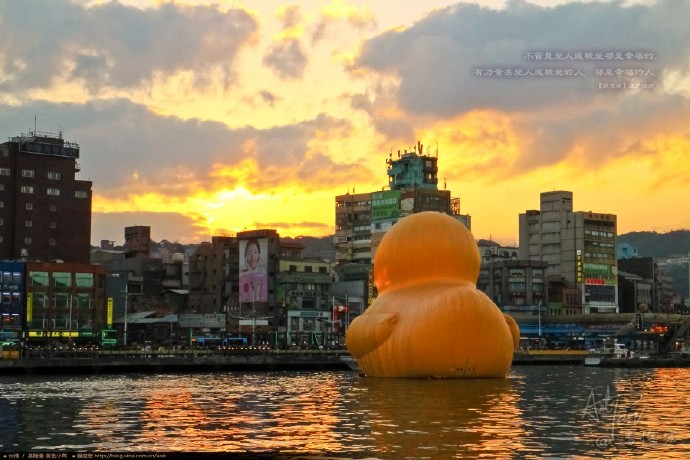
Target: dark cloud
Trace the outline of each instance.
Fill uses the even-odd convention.
[[[602,67],[645,67],[658,73],[670,70],[686,70],[690,54],[690,29],[679,17],[690,18],[690,3],[680,0],[663,0],[651,6],[625,6],[621,3],[573,3],[550,8],[533,5],[520,1],[509,2],[504,9],[494,10],[470,4],[461,4],[434,12],[406,30],[388,32],[366,42],[356,66],[384,73],[393,72],[400,76],[401,81],[398,94],[401,106],[408,111],[434,115],[451,116],[478,108],[488,108],[512,111],[537,109],[554,104],[579,103],[596,98],[598,94],[592,89],[596,69]],[[634,51],[638,50],[654,53],[656,59],[652,61],[537,60],[528,58],[530,53]],[[511,77],[481,77],[476,75],[478,70],[504,68],[538,69],[547,67],[581,69],[586,77],[569,78]]]
[[[323,14],[316,23],[311,34],[312,45],[330,36],[339,27],[344,25],[348,28],[353,28],[359,30],[368,30],[376,27],[376,21],[373,15],[365,9],[357,10],[352,9],[347,15],[338,16],[334,16],[327,14]]]
[[[260,92],[261,99],[266,103],[272,107],[277,100],[278,99],[275,94],[269,91],[264,90]]]
[[[276,74],[282,78],[298,78],[302,76],[307,64],[308,60],[304,50],[297,39],[291,39],[285,41],[277,42],[271,45],[263,59],[264,64],[270,67]]]
[[[81,174],[94,182],[94,190],[106,194],[125,183],[132,187],[138,184],[145,190],[158,189],[170,196],[181,196],[189,193],[189,187],[212,187],[216,185],[211,176],[214,167],[236,165],[247,159],[254,159],[261,173],[252,179],[248,185],[259,191],[287,180],[312,185],[309,177],[293,172],[299,168],[314,169],[310,164],[317,161],[321,169],[323,159],[309,154],[310,143],[319,133],[328,132],[333,137],[351,129],[349,122],[322,115],[293,125],[279,126],[263,129],[248,127],[232,129],[221,123],[196,120],[183,120],[173,117],[160,117],[145,107],[125,100],[112,101],[97,101],[84,104],[50,104],[43,102],[30,104],[20,107],[0,106],[0,124],[8,137],[35,130],[56,133],[62,129],[66,140],[79,143],[81,150]],[[230,178],[224,185],[231,187]],[[131,177],[136,172],[138,178]]]
[[[190,243],[201,241],[209,238],[208,231],[196,223],[193,217],[177,213],[153,212],[123,212],[105,213],[93,212],[92,217],[92,244],[98,245],[101,240],[115,241],[119,246],[125,242],[124,231],[125,227],[141,225],[151,227],[151,237],[153,241],[161,241],[165,239],[173,242]]]
[[[287,5],[280,13],[280,18],[283,23],[283,28],[286,29],[293,27],[299,24],[301,17],[300,9],[299,5]]]
[[[521,156],[511,167],[523,171],[561,160],[576,148],[592,160],[593,167],[604,164],[607,158],[625,155],[629,144],[661,130],[687,135],[687,128],[676,120],[686,120],[690,111],[687,97],[663,93],[664,77],[672,71],[686,77],[690,71],[690,29],[685,21],[690,15],[690,3],[682,0],[661,0],[649,5],[626,5],[622,2],[571,3],[549,8],[518,1],[508,2],[504,9],[491,9],[469,4],[460,4],[433,12],[406,30],[387,32],[365,43],[353,70],[360,72],[363,68],[381,75],[397,74],[400,84],[375,87],[374,108],[381,98],[389,106],[399,108],[419,123],[452,120],[472,111],[494,110],[511,116],[513,129],[523,145]],[[390,138],[404,135],[407,128],[397,115],[373,117],[378,131]],[[524,77],[504,74],[506,69],[533,73]],[[610,84],[628,84],[627,90],[611,90]],[[373,114],[382,113],[370,109],[360,100],[357,106]],[[653,89],[633,90],[631,86],[649,84]],[[550,69],[554,76],[537,75]],[[497,68],[504,73],[496,76]]]
[[[373,112],[373,105],[370,99],[364,94],[355,94],[350,97],[350,105],[353,109],[358,110],[362,110],[366,112],[371,116]]]
[[[5,76],[0,82],[0,91],[14,91],[48,87],[54,78],[64,78],[68,81],[82,81],[91,92],[103,87],[129,88],[150,80],[158,74],[170,75],[180,71],[192,71],[197,85],[205,85],[208,72],[221,70],[227,81],[231,80],[233,72],[232,65],[237,52],[252,39],[257,30],[256,20],[243,10],[234,9],[224,12],[209,6],[182,6],[166,3],[157,8],[140,9],[111,2],[87,8],[66,0],[23,0],[19,2],[0,2],[0,74]]]

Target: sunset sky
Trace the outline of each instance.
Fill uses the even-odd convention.
[[[575,210],[618,214],[618,233],[642,230],[666,231],[690,227],[690,7],[688,0],[594,2],[540,1],[326,1],[122,0],[118,1],[0,0],[0,132],[1,140],[34,130],[58,133],[81,146],[79,179],[93,181],[92,243],[107,239],[122,244],[126,225],[149,225],[153,239],[195,243],[253,228],[275,228],[281,236],[324,236],[334,234],[335,195],[382,190],[387,184],[385,159],[420,142],[439,154],[439,182],[461,199],[461,212],[471,214],[474,238],[491,238],[505,244],[518,243],[518,213],[538,208],[540,191],[572,190]]]

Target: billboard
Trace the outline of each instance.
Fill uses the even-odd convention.
[[[268,302],[268,274],[266,269],[268,261],[268,238],[255,239],[241,240],[239,242],[240,257],[239,266],[239,300],[241,303]]]
[[[399,217],[400,201],[400,193],[397,189],[391,191],[373,192],[372,195],[371,220],[377,220],[395,218]]]

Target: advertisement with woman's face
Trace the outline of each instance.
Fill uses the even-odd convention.
[[[239,287],[239,301],[248,303],[255,302],[268,302],[267,293],[268,276],[266,268],[267,262],[267,239],[262,239],[240,240]]]

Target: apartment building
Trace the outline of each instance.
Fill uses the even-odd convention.
[[[577,299],[560,298],[549,296],[549,309],[554,314],[584,314],[600,312],[618,312],[617,267],[616,249],[617,219],[615,214],[573,211],[573,193],[568,191],[553,191],[540,193],[540,210],[529,210],[519,215],[519,259],[548,262],[547,274],[550,282],[558,282],[563,284],[559,290],[549,289],[549,292],[576,292]],[[561,306],[568,305],[567,311]]]
[[[26,259],[56,260],[72,263],[89,263],[90,253],[92,181],[76,180],[76,173],[80,171],[78,160],[81,151],[78,144],[64,140],[61,135],[37,132],[12,137],[8,142],[0,144],[0,258],[13,260]]]

